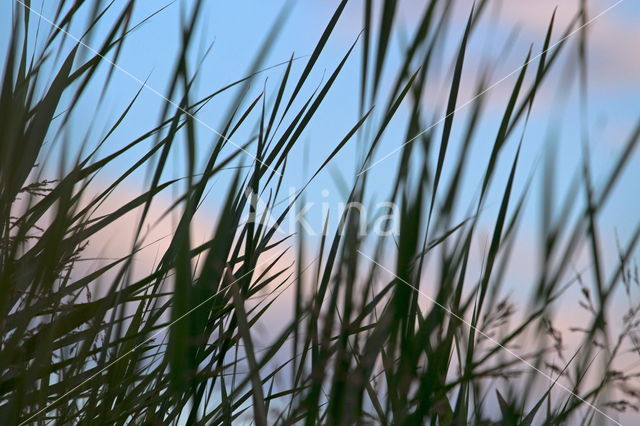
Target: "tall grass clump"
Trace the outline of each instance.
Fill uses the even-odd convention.
[[[6,28],[0,101],[0,330],[0,417],[5,424],[351,424],[540,424],[617,422],[619,412],[637,409],[640,396],[636,372],[622,367],[637,356],[640,307],[633,299],[639,279],[632,264],[640,229],[622,237],[616,256],[604,256],[599,220],[638,143],[640,126],[628,138],[610,169],[595,180],[587,142],[573,181],[566,188],[558,185],[554,155],[546,155],[533,171],[522,169],[521,155],[541,88],[554,83],[554,69],[568,62],[578,79],[586,79],[588,16],[585,2],[566,28],[559,28],[550,12],[547,35],[524,53],[501,107],[490,110],[483,95],[495,79],[490,62],[483,73],[468,74],[469,47],[482,20],[487,19],[490,1],[460,2],[468,15],[462,27],[452,17],[454,1],[429,0],[418,5],[416,26],[398,29],[397,1],[361,1],[364,29],[330,69],[321,70],[319,61],[344,14],[348,0],[339,1],[312,51],[271,68],[265,62],[288,13],[287,5],[264,38],[248,72],[211,94],[195,95],[201,69],[191,61],[205,2],[195,0],[181,10],[180,39],[165,92],[159,93],[143,80],[103,131],[78,132],[76,117],[93,101],[97,110],[123,70],[117,62],[127,41],[163,8],[138,21],[135,2],[59,1],[46,16],[35,2],[16,0],[12,5],[12,28]],[[370,182],[381,172],[391,188],[383,199],[398,207],[395,233],[375,233],[356,208],[331,212],[318,238],[278,232],[286,218],[309,193],[306,189],[352,145],[357,152],[358,166],[346,176],[345,204],[367,206],[380,195]],[[321,111],[339,78],[353,69],[346,64],[357,64],[359,86],[346,96],[357,96],[357,118],[329,148],[327,157],[316,161],[295,196],[287,200],[283,184],[294,148],[310,143],[306,131],[322,118]],[[573,333],[575,346],[567,345],[555,319],[563,294],[577,288],[586,320]],[[534,202],[539,210],[536,257],[515,260],[511,255],[524,216]],[[162,97],[159,120],[145,114],[145,131],[125,142],[120,137],[142,95]],[[136,266],[142,252],[158,242],[149,238],[149,230],[169,217],[171,225],[149,271]],[[510,298],[508,269],[528,261],[535,265],[519,304]],[[103,235],[116,236],[117,257],[105,259],[88,253]],[[447,83],[442,105],[426,103],[441,70]],[[198,115],[216,101],[224,104],[215,129]],[[215,223],[204,229],[196,220],[204,208],[214,210]],[[388,57],[397,31],[404,37],[399,60]],[[470,85],[478,96],[461,111],[461,91]],[[622,313],[612,299],[619,291],[628,294],[629,310]],[[385,158],[384,141],[391,131],[398,155]],[[119,192],[133,176],[145,187],[137,193]],[[451,65],[442,63],[443,50],[453,42],[456,50]],[[492,138],[478,137],[479,127],[490,122]],[[531,196],[536,177],[543,181],[540,199]],[[487,158],[470,154],[478,143],[488,150]],[[468,196],[468,174],[478,175],[472,196]],[[581,255],[588,267],[577,272],[571,265]],[[223,201],[206,204],[211,190]],[[278,77],[265,85],[264,69]],[[612,317],[623,321],[620,329],[612,328]],[[579,87],[587,103],[586,84]]]

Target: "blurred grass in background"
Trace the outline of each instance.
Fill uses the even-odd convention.
[[[627,137],[609,171],[596,180],[593,175],[586,126],[575,131],[583,143],[583,158],[567,193],[555,194],[557,172],[552,147],[535,172],[542,177],[545,189],[536,204],[540,216],[538,258],[527,304],[514,304],[507,295],[505,270],[514,262],[528,261],[510,257],[534,174],[525,174],[527,184],[515,187],[520,151],[537,94],[560,59],[573,60],[583,104],[587,105],[588,12],[585,2],[567,27],[558,27],[550,13],[547,33],[536,50],[524,51],[489,141],[475,137],[479,124],[488,113],[482,95],[473,101],[460,119],[458,95],[464,82],[481,95],[493,82],[488,73],[463,81],[467,48],[491,2],[482,0],[469,7],[464,28],[451,23],[452,2],[432,0],[419,7],[415,28],[396,28],[397,1],[362,1],[364,30],[320,81],[310,78],[348,2],[340,1],[311,54],[278,65],[279,79],[268,92],[261,74],[270,48],[288,13],[287,5],[262,41],[249,73],[207,96],[196,96],[193,89],[201,76],[188,58],[193,49],[207,56],[194,31],[201,18],[202,0],[181,9],[181,38],[168,88],[161,94],[138,79],[139,89],[98,140],[75,131],[73,116],[87,91],[113,84],[119,55],[130,35],[147,21],[133,21],[134,0],[121,3],[99,1],[61,2],[48,23],[31,2],[15,1],[4,62],[0,110],[1,307],[0,406],[2,418],[12,424],[78,423],[123,424],[214,424],[253,421],[257,424],[460,424],[607,423],[640,404],[637,368],[639,306],[633,295],[639,279],[633,261],[640,228],[622,237],[613,263],[604,261],[598,220],[636,147],[640,127]],[[392,237],[362,232],[358,210],[330,213],[340,219],[327,225],[320,238],[307,241],[304,231],[282,236],[277,229],[307,194],[304,190],[348,144],[359,144],[361,154],[344,203],[369,203],[371,174],[381,172],[391,185],[386,200],[399,206],[398,233]],[[305,135],[336,80],[358,63],[358,117],[303,180],[296,200],[288,199],[282,184],[293,147],[306,144]],[[422,105],[445,35],[455,38],[456,52],[448,76],[441,121]],[[581,299],[574,302],[587,312],[576,346],[568,347],[553,322],[559,299],[568,288],[580,288]],[[146,131],[125,143],[111,141],[144,91],[166,98],[158,121],[146,116]],[[148,230],[166,218],[175,219],[151,270],[135,268],[140,252],[151,243]],[[106,261],[85,255],[90,241],[109,234],[117,240],[117,258]],[[219,194],[214,223],[204,228],[195,221],[210,190]],[[215,129],[197,117],[200,110],[223,97],[226,112]],[[385,69],[392,33],[406,31],[402,61]],[[143,174],[145,189],[127,198],[114,196],[128,177]],[[401,150],[388,160],[379,145],[392,124]],[[482,176],[473,197],[463,196],[464,175],[470,171]],[[613,296],[621,291],[629,299],[629,311],[611,310]],[[474,143],[490,144],[487,162],[469,154]],[[258,196],[275,220],[267,223],[252,209]],[[469,270],[477,244],[483,244],[480,273]],[[183,177],[166,178],[178,151]],[[205,154],[196,129],[201,125],[210,132]],[[573,260],[586,252],[588,269],[574,271]],[[120,224],[135,215],[134,231],[124,236]],[[97,176],[117,164],[126,168],[97,182]],[[489,194],[497,194],[497,209],[488,209]],[[621,319],[623,327],[612,328],[611,316]],[[384,73],[392,73],[391,84],[381,84]],[[508,164],[507,173],[498,173],[499,162]],[[291,73],[295,60],[303,70]],[[233,176],[217,181],[223,171]],[[255,85],[266,89],[254,96]]]

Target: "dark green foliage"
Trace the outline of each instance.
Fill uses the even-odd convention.
[[[97,82],[106,90],[118,69],[97,73],[107,55],[116,63],[129,34],[147,20],[132,25],[133,0],[122,6],[98,1],[60,3],[52,26],[40,20],[45,49],[37,49],[30,26],[39,21],[28,1],[16,3],[4,65],[0,106],[0,332],[0,418],[10,424],[227,424],[251,419],[257,424],[451,424],[482,423],[521,424],[612,421],[613,411],[633,407],[639,396],[628,375],[616,370],[616,361],[636,327],[638,310],[629,312],[622,335],[613,337],[606,323],[614,291],[634,280],[628,268],[640,236],[640,227],[626,242],[609,278],[605,272],[598,218],[640,138],[639,126],[600,187],[593,180],[587,151],[575,184],[563,203],[554,206],[554,162],[550,156],[543,167],[547,191],[542,195],[541,260],[530,302],[516,314],[501,290],[530,186],[516,187],[524,134],[536,95],[559,57],[569,51],[566,38],[587,15],[583,8],[551,50],[554,13],[538,56],[522,51],[523,62],[501,114],[486,164],[468,155],[487,104],[481,96],[468,106],[468,114],[457,114],[468,48],[488,2],[469,4],[465,28],[451,25],[451,2],[434,0],[425,3],[396,70],[389,61],[399,8],[397,1],[363,2],[364,30],[316,89],[309,89],[318,61],[343,14],[348,0],[340,2],[299,75],[291,71],[294,57],[283,64],[275,92],[250,95],[249,85],[259,82],[265,59],[289,10],[285,6],[245,77],[197,100],[193,92],[198,70],[189,69],[188,52],[193,45],[203,1],[195,1],[181,28],[181,43],[158,124],[120,148],[108,150],[108,142],[129,116],[146,84],[136,92],[101,140],[83,141],[72,129],[71,116],[83,94]],[[288,158],[321,107],[360,47],[359,118],[343,133],[295,198],[302,199],[308,186],[352,140],[359,138],[366,146],[346,201],[367,203],[371,173],[389,173],[390,164],[399,162],[387,200],[400,206],[398,236],[361,235],[362,218],[347,208],[333,230],[327,219],[316,250],[303,234],[282,236],[275,232],[297,200],[281,206],[279,196]],[[551,322],[556,301],[575,277],[580,284],[593,321],[584,325],[581,350],[552,370],[559,337]],[[422,102],[446,30],[459,47],[450,74],[448,103],[442,107],[442,128],[430,126]],[[144,233],[162,192],[173,188],[176,200],[159,216],[178,218],[152,271],[134,274],[136,257],[145,246]],[[139,213],[131,246],[121,245],[119,257],[87,271],[82,267],[87,244],[134,212]],[[197,113],[220,94],[234,93],[220,128],[206,145],[200,144]],[[193,234],[197,214],[211,188],[226,195],[205,243]],[[379,170],[374,157],[388,128],[405,119],[407,144]],[[95,212],[129,176],[147,174],[146,188],[105,215]],[[498,201],[497,211],[490,210],[489,240],[479,276],[469,266],[490,192]],[[270,312],[282,309],[285,290],[294,295],[288,322],[274,326],[267,347],[256,336]],[[594,266],[588,281],[568,270],[572,257],[585,246]],[[95,52],[64,36],[73,20],[86,19],[86,39],[100,46]],[[182,143],[188,170],[185,179],[166,179],[170,159]],[[465,170],[481,170],[479,194],[473,202],[461,196]],[[62,160],[57,178],[44,178],[45,145]],[[94,186],[96,177],[117,162],[127,167],[101,190]],[[73,162],[61,139],[78,137],[87,150]],[[275,214],[275,221],[263,220],[253,204],[259,195]],[[592,363],[602,346],[607,345],[605,369]],[[474,82],[479,95],[490,85],[485,73]],[[216,179],[231,168],[233,176],[222,188]],[[451,149],[457,128],[462,129],[457,156]],[[587,42],[581,39],[579,60],[583,68]],[[508,161],[508,175],[499,174],[499,161]],[[203,146],[211,147],[201,168],[199,160]],[[385,77],[394,83],[386,94],[381,83]],[[117,6],[122,8],[111,23],[106,17]],[[460,205],[472,212],[456,220]],[[621,389],[624,398],[609,398]],[[244,222],[247,212],[258,220]]]

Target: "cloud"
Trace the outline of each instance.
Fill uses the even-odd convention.
[[[176,214],[164,215],[174,202],[167,191],[156,196],[144,225],[140,244],[143,248],[134,256],[133,271],[129,277],[130,281],[143,278],[152,272],[167,249],[175,232],[181,210],[177,207]],[[142,211],[142,206],[124,216],[90,238],[89,243],[83,254],[84,259],[77,273],[79,277],[92,272],[130,253],[134,242],[134,237]],[[275,280],[260,293],[247,301],[248,307],[266,303],[273,298],[279,297],[273,309],[269,310],[260,322],[263,330],[268,330],[269,337],[261,336],[258,341],[267,341],[289,323],[294,299],[293,287],[287,286],[296,278],[292,276],[288,279],[286,284],[273,293],[271,293],[282,280]],[[261,276],[261,280],[265,280],[279,272],[284,271],[281,276],[283,279],[294,272],[295,250],[286,250],[287,245],[283,245],[263,253],[253,273],[254,279]],[[191,223],[191,247],[199,246],[212,238],[217,226],[217,214],[210,208],[200,208]],[[130,186],[122,185],[95,211],[94,217],[111,213],[141,194],[138,190]],[[117,272],[117,268],[92,284],[91,293],[101,295],[106,292]],[[174,281],[170,278],[164,282],[165,291],[170,291]],[[271,269],[262,276],[268,266],[273,263]],[[192,262],[195,268],[197,259]]]
[[[591,59],[590,63],[594,83],[609,87],[627,87],[630,82],[637,82],[637,77],[640,72],[640,58],[633,53],[637,48],[637,44],[640,39],[640,29],[635,21],[625,19],[625,15],[633,5],[622,3],[608,10],[616,2],[610,1],[591,1],[588,7],[588,23],[587,30]],[[540,0],[533,2],[526,0],[503,1],[501,22],[506,26],[517,26],[541,39],[546,33],[553,10],[557,8],[554,30],[557,38],[578,12],[579,2]],[[580,35],[577,33],[571,36],[577,40]]]

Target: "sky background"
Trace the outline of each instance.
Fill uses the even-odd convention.
[[[640,2],[623,0],[589,24],[589,98],[586,118],[581,108],[576,63],[578,35],[570,38],[562,59],[543,85],[525,132],[521,166],[516,179],[518,196],[532,170],[538,169],[515,252],[510,291],[518,292],[534,272],[538,202],[541,191],[540,167],[542,155],[552,143],[558,167],[556,192],[559,202],[582,162],[581,127],[587,125],[595,184],[602,181],[640,118],[640,53]],[[190,58],[193,72],[209,44],[211,53],[203,60],[193,98],[203,97],[248,73],[266,35],[283,9],[287,16],[264,63],[266,68],[295,57],[292,79],[299,75],[339,1],[236,1],[205,1]],[[539,54],[552,11],[558,7],[553,42],[557,41],[578,8],[579,0],[493,0],[469,44],[458,106],[473,98],[478,74],[487,63],[493,66],[489,83],[502,82],[485,94],[488,103],[470,154],[482,165],[488,157],[505,104],[518,73],[501,80],[520,67],[531,44],[534,55]],[[193,3],[189,0],[177,0],[129,36],[117,64],[126,72],[114,71],[112,84],[103,92],[101,86],[88,90],[72,120],[77,135],[88,135],[89,144],[105,132],[140,88],[140,79],[161,93],[165,93],[180,44],[179,24]],[[290,155],[283,187],[301,187],[359,118],[360,50],[359,42],[318,113]],[[631,160],[600,220],[604,251],[610,262],[616,258],[616,234],[623,243],[638,224],[640,170],[637,153]],[[457,1],[451,24],[435,65],[438,69],[422,96],[426,109],[425,128],[443,117],[455,57],[472,1]],[[352,187],[364,140],[354,140],[335,158],[332,165],[318,176],[306,193],[306,201],[336,206],[346,198],[345,189]],[[299,98],[305,98],[330,74],[363,29],[361,1],[352,1],[347,7]],[[155,125],[166,102],[151,90],[143,90],[126,123],[115,133],[103,151],[110,153]],[[403,0],[398,18],[399,29],[391,40],[380,93],[389,89],[399,65],[401,52],[422,13],[424,1]],[[370,170],[368,198],[381,201],[386,197],[400,157],[397,152]],[[378,160],[405,143],[406,104],[390,125],[376,154]],[[213,187],[201,212],[200,227],[204,239],[226,194],[224,176]],[[219,96],[198,114],[198,118],[214,129],[221,129],[233,92]],[[266,87],[268,100],[272,99],[285,67],[280,65],[259,74],[250,87],[254,97]],[[466,171],[463,199],[471,203],[477,193],[483,167]],[[218,136],[203,125],[197,125],[200,165]],[[145,145],[109,169],[96,183],[105,186],[111,177],[120,173],[149,145]],[[144,187],[145,175],[139,172],[126,181],[125,192],[115,197],[129,198]],[[138,22],[168,3],[147,1],[138,3],[133,22]],[[499,164],[497,180],[507,175],[516,147],[513,136]],[[176,150],[166,178],[184,175],[184,156]],[[616,0],[589,0],[590,17],[594,17],[616,4]],[[16,6],[13,0],[4,0],[0,6],[0,25],[11,25],[10,9]],[[54,3],[35,1],[31,4],[46,17],[54,17]],[[53,174],[58,169],[59,160],[53,145],[45,165]],[[454,159],[463,125],[454,126],[450,159]],[[320,208],[313,208],[307,220],[318,230],[322,219]],[[500,194],[489,196],[487,218],[494,218]],[[70,34],[77,36],[82,34],[82,21],[71,26]],[[100,47],[99,29],[95,38],[85,40],[90,47]],[[457,112],[456,120],[463,124],[469,108]],[[70,138],[70,150],[82,150],[77,138]],[[572,318],[574,309],[568,309],[558,315]],[[164,194],[167,205],[178,192]],[[116,6],[105,22],[116,17],[119,10]],[[251,164],[251,157],[245,156],[237,164]],[[105,63],[99,71],[106,75],[110,67]],[[433,129],[436,139],[440,136],[441,125]],[[6,50],[7,39],[0,41],[0,49]],[[248,132],[236,137],[242,144]],[[538,66],[533,61],[529,74]],[[413,162],[425,161],[417,155]],[[521,135],[522,126],[513,135]]]
[[[640,37],[640,4],[624,0],[589,23],[589,87],[588,118],[584,121],[579,97],[576,61],[578,34],[568,39],[567,49],[540,91],[525,133],[520,166],[516,179],[517,194],[522,190],[533,169],[537,170],[519,240],[519,249],[526,254],[536,242],[542,153],[553,145],[557,164],[556,195],[560,203],[582,162],[581,127],[586,122],[595,184],[601,183],[640,117],[637,101],[640,94],[640,57],[635,54]],[[278,65],[295,55],[292,78],[299,74],[339,2],[333,1],[260,2],[241,0],[237,2],[205,1],[191,53],[191,72],[201,63],[193,98],[203,97],[247,74],[266,34],[271,30],[279,14],[287,14],[262,68]],[[145,132],[157,120],[166,101],[152,91],[165,92],[180,44],[179,27],[193,3],[177,0],[130,35],[121,54],[110,88],[89,90],[73,119],[77,135],[88,134],[89,146],[112,124],[142,85],[137,80],[146,80],[150,90],[143,90],[126,121],[102,150],[109,153]],[[469,155],[480,164],[486,163],[504,107],[530,45],[535,55],[540,52],[550,17],[557,6],[557,14],[553,42],[557,41],[578,8],[579,1],[496,1],[491,2],[468,47],[458,106],[473,98],[478,76],[487,64],[492,64],[490,83],[501,82],[484,95],[487,105]],[[358,44],[314,119],[290,154],[283,187],[300,188],[358,119],[360,48]],[[363,140],[352,140],[305,192],[306,201],[314,203],[306,218],[315,230],[322,229],[321,203],[329,203],[333,212],[346,197],[359,165]],[[456,3],[446,41],[434,64],[436,70],[423,94],[426,128],[443,117],[454,59],[472,2],[464,0]],[[615,260],[615,235],[627,236],[636,227],[640,203],[636,188],[640,177],[637,154],[630,162],[607,208],[600,217],[605,253]],[[363,29],[361,2],[353,1],[348,5],[299,98],[304,100],[333,70]],[[423,1],[401,0],[396,33],[389,44],[389,51],[380,91],[383,95],[395,76],[401,52],[423,11]],[[400,158],[399,151],[370,169],[368,201],[382,201],[388,196],[391,180]],[[405,127],[408,101],[384,134],[375,159],[384,157],[406,142]],[[197,117],[213,129],[223,128],[229,102],[235,93],[231,91],[214,99]],[[251,92],[255,98],[266,86],[267,100],[272,100],[284,70],[282,64],[260,74],[252,83]],[[201,213],[211,223],[226,194],[224,176],[214,184]],[[477,193],[483,167],[467,169],[462,199],[468,202],[458,216],[462,220]],[[496,181],[506,178],[523,127],[519,126],[500,160]],[[218,136],[204,125],[197,125],[200,165]],[[449,158],[454,159],[469,107],[456,112]],[[102,173],[104,185],[127,166],[149,146],[145,145]],[[185,159],[179,150],[174,150],[166,178],[184,176]],[[132,22],[138,22],[167,4],[153,1],[138,4]],[[589,8],[592,19],[613,5],[615,1],[591,0]],[[141,172],[125,182],[133,194],[144,188],[147,179]],[[486,216],[492,222],[502,194],[489,194]],[[516,272],[523,275],[535,266],[530,254],[522,256],[522,264],[516,262]],[[56,150],[52,149],[46,165],[57,169]],[[42,16],[53,16],[52,5],[44,2]],[[233,140],[240,145],[250,133],[239,133]],[[86,44],[99,47],[99,31]],[[72,151],[81,147],[77,137],[69,144]],[[119,12],[118,7],[103,21],[110,22]],[[436,141],[441,131],[441,125],[433,128]],[[201,56],[209,45],[212,49],[204,61]],[[238,164],[252,164],[248,154]],[[100,71],[106,74],[110,66],[105,63]],[[164,194],[169,200],[180,192]],[[528,77],[538,65],[534,60]],[[382,95],[378,101],[382,105],[387,99]],[[82,34],[80,20],[77,35]],[[416,155],[415,162],[425,160]]]
[[[197,42],[192,46],[192,71],[208,44],[213,48],[202,64],[194,98],[208,94],[247,73],[264,37],[284,8],[288,9],[288,16],[264,63],[267,67],[288,60],[292,54],[302,58],[294,62],[293,73],[301,71],[338,2],[328,1],[258,2],[241,0],[237,2],[205,1],[202,23],[195,30]],[[640,56],[636,54],[640,31],[636,23],[640,15],[640,4],[624,0],[589,25],[590,34],[589,69],[590,73],[588,126],[595,179],[604,174],[636,123],[638,111]],[[192,2],[183,0],[174,2],[131,35],[117,63],[125,72],[114,71],[112,86],[104,93],[98,88],[87,93],[74,121],[78,134],[102,135],[107,124],[111,124],[141,86],[137,80],[147,80],[148,86],[162,93],[166,90],[180,41],[179,21]],[[493,66],[490,83],[500,81],[520,66],[530,45],[539,53],[552,11],[557,5],[556,41],[575,12],[579,1],[496,1],[492,1],[469,45],[458,106],[473,98],[478,74],[488,62]],[[565,54],[566,63],[557,65],[539,95],[526,133],[519,182],[524,182],[529,171],[540,158],[551,126],[559,128],[557,141],[560,187],[571,178],[582,160],[580,136],[581,120],[576,73],[565,64],[574,63],[578,36],[569,39],[571,52]],[[358,119],[360,51],[359,43],[315,118],[292,153],[286,184],[300,188],[303,177],[310,175]],[[472,2],[464,0],[456,3],[453,22],[436,66],[441,71],[431,81],[423,96],[427,111],[424,128],[444,116],[443,108],[449,89],[452,64]],[[310,77],[302,94],[307,95],[332,71],[362,30],[361,3],[354,1],[349,3],[319,62],[318,71]],[[479,159],[487,157],[507,98],[517,76],[515,72],[484,95],[489,103],[471,154]],[[330,191],[329,201],[335,204],[344,199],[344,191],[339,188],[337,174],[350,186],[358,163],[358,142],[348,145],[308,191],[308,198],[320,195],[322,188]],[[150,90],[144,89],[129,118],[104,150],[109,150],[141,134],[156,122],[165,101]],[[606,223],[633,227],[639,205],[633,189],[640,176],[638,167],[629,167],[612,203],[601,219]],[[399,30],[391,41],[382,86],[388,88],[399,64],[400,51],[423,11],[422,1],[400,1]],[[399,161],[399,153],[388,158],[371,170],[371,186],[379,198],[387,195],[388,181]],[[392,123],[377,152],[377,158],[382,158],[405,142],[403,110]],[[213,129],[221,127],[231,93],[216,98],[197,117]],[[253,82],[252,89],[257,94],[265,87],[271,100],[285,67],[279,66],[263,73]],[[211,130],[199,124],[200,157],[202,162],[216,136]],[[152,1],[138,4],[133,22],[141,20],[166,3]],[[591,17],[613,5],[616,1],[591,0]],[[468,174],[468,199],[477,193],[477,175]],[[183,159],[176,152],[174,176],[182,176]],[[52,5],[45,2],[42,15],[53,17]],[[464,125],[453,128],[453,148]],[[458,114],[461,124],[471,108],[464,108]],[[502,165],[503,173],[510,165],[508,153]],[[99,40],[86,39],[89,45],[99,48]],[[121,160],[124,167],[136,153]],[[2,13],[4,24],[9,22],[10,14]],[[504,55],[506,41],[513,45]],[[11,1],[5,1],[1,8],[11,7]],[[105,63],[101,71],[106,73],[110,66]],[[433,129],[436,138],[442,126]]]

